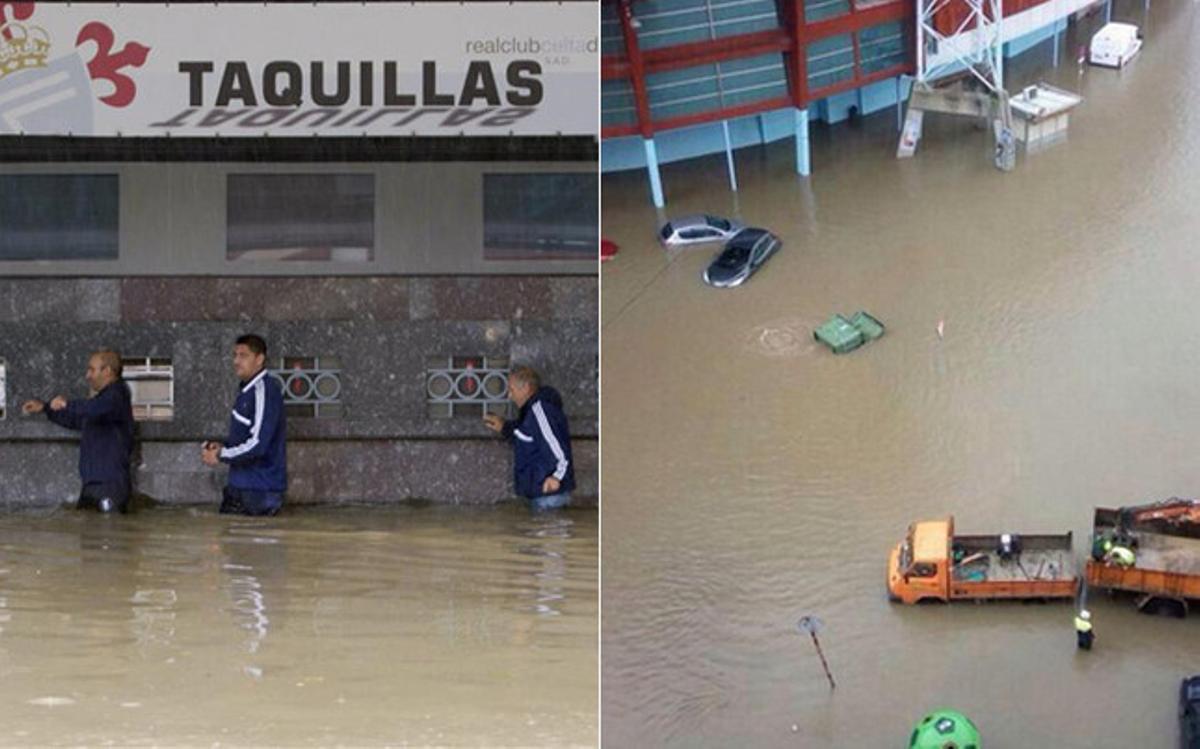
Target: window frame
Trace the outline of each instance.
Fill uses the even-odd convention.
[[[50,178],[77,178],[81,177],[100,178],[112,178],[115,184],[116,202],[115,229],[116,233],[113,253],[111,257],[100,256],[92,257],[41,257],[7,258],[0,256],[0,267],[11,264],[35,264],[45,269],[49,266],[79,263],[92,263],[110,266],[120,262],[122,255],[122,226],[123,222],[122,207],[124,200],[122,175],[117,169],[103,170],[67,170],[60,167],[52,170],[31,172],[4,170],[0,175],[0,179],[11,179],[19,181],[23,178],[35,177]]]
[[[173,359],[169,357],[145,356],[122,356],[122,378],[130,388],[131,405],[135,422],[169,422],[174,421],[176,411],[175,390],[175,370]],[[137,402],[137,387],[133,384],[141,381],[165,381],[168,385],[168,397],[167,401]],[[165,416],[155,414],[155,408],[169,407],[170,412]]]
[[[481,244],[484,261],[488,263],[513,262],[522,263],[563,261],[568,262],[585,259],[589,255],[587,250],[577,251],[560,248],[549,250],[540,250],[536,248],[512,249],[489,248],[488,242],[487,198],[488,180],[493,177],[542,177],[589,176],[587,172],[569,169],[557,170],[486,170],[482,173],[480,183],[480,224],[482,232]],[[597,201],[596,210],[596,236],[590,257],[597,258],[600,238],[599,187],[599,172],[592,174],[596,180]],[[503,253],[503,256],[489,257],[489,252]]]

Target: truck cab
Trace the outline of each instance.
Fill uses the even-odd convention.
[[[953,518],[942,520],[913,522],[908,528],[903,540],[894,547],[890,555],[888,570],[888,584],[889,596],[894,600],[909,604],[927,600],[948,601],[948,583],[949,541],[953,536]]]

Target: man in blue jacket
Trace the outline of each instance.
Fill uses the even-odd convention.
[[[133,420],[130,391],[122,377],[122,362],[119,354],[111,350],[99,350],[91,355],[85,377],[93,394],[90,398],[69,400],[60,394],[47,403],[33,398],[22,405],[25,414],[45,413],[50,421],[60,426],[81,432],[79,465],[82,487],[78,504],[79,509],[94,509],[104,512],[127,512],[131,487],[130,474],[130,460],[134,442]]]
[[[497,415],[489,414],[484,417],[485,426],[509,439],[514,449],[514,491],[529,500],[534,510],[558,508],[569,504],[575,485],[568,426],[559,393],[554,388],[541,386],[539,374],[529,366],[518,366],[509,371],[509,398],[519,407],[517,419],[506,421]]]
[[[281,507],[287,484],[285,430],[285,414],[282,391],[278,383],[266,370],[266,342],[258,335],[243,335],[237,339],[234,349],[233,365],[240,382],[239,389],[230,418],[229,436],[224,443],[206,442],[201,453],[204,464],[214,467],[223,462],[231,466],[219,511],[224,514],[275,515]]]

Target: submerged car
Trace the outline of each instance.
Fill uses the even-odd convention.
[[[731,287],[740,285],[748,278],[773,254],[782,246],[780,239],[767,230],[759,228],[746,228],[736,234],[704,272],[703,280],[710,285],[717,287]]]
[[[660,229],[659,238],[663,245],[671,247],[722,241],[727,241],[745,227],[741,223],[710,215],[698,215],[679,218],[668,222]]]
[[[1200,749],[1200,674],[1183,679],[1181,686],[1179,700],[1180,746],[1184,749]]]

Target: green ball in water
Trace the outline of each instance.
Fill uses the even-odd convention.
[[[979,731],[967,717],[957,711],[942,709],[928,714],[917,724],[912,733],[909,745],[910,749],[981,749],[981,741]]]

